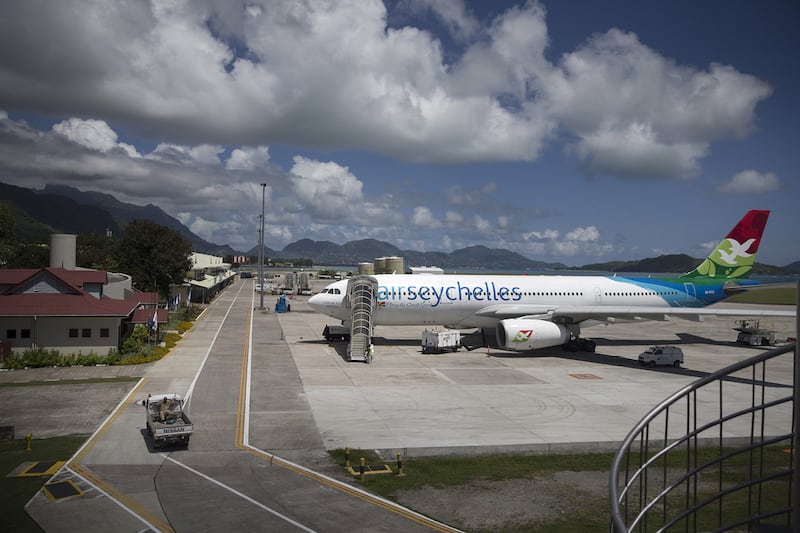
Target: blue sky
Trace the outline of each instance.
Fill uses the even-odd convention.
[[[758,261],[781,266],[800,259],[797,127],[800,88],[796,30],[800,4],[789,1],[644,2],[640,1],[470,2],[428,0],[304,2],[181,0],[123,3],[92,1],[36,2],[21,0],[0,5],[0,182],[38,189],[53,183],[109,193],[132,204],[157,204],[205,239],[246,251],[257,244],[262,182],[266,187],[265,245],[277,250],[302,237],[339,243],[372,237],[408,249],[446,252],[476,244],[509,249],[534,259],[573,265],[680,253],[703,257],[749,208],[772,209]]]

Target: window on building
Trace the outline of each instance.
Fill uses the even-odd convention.
[[[78,329],[76,328],[70,328],[69,331],[69,338],[77,338],[78,336]]]
[[[7,329],[6,332],[6,339],[16,339],[17,337],[17,331],[14,329]]]
[[[104,338],[108,338],[110,336],[109,333],[109,328],[100,328],[99,333],[100,337]]]
[[[31,330],[29,329],[21,329],[20,332],[20,337],[24,339],[29,339],[31,336]]]
[[[90,338],[91,336],[91,329],[89,328],[83,328],[81,332],[81,336],[84,338]]]

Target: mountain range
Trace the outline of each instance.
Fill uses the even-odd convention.
[[[235,250],[226,244],[222,245],[206,241],[195,234],[178,220],[154,205],[139,206],[123,202],[108,194],[90,191],[84,192],[72,187],[57,185],[47,185],[41,190],[28,189],[0,183],[0,200],[8,205],[14,217],[17,240],[28,242],[48,242],[52,233],[96,234],[109,233],[116,236],[121,235],[126,225],[133,220],[149,220],[178,232],[190,243],[195,251],[220,256],[241,255],[258,256],[258,246],[244,252]],[[498,270],[560,270],[570,268],[561,263],[534,261],[512,251],[481,246],[472,246],[448,253],[402,250],[387,242],[370,239],[351,241],[342,245],[327,241],[300,239],[278,251],[264,247],[265,257],[293,259],[299,258],[310,259],[317,265],[355,265],[361,262],[369,262],[378,257],[400,256],[404,258],[406,266],[419,265],[435,265],[445,269],[460,268],[474,268]],[[688,272],[702,261],[681,253],[636,261],[602,263],[583,266],[578,269],[620,272]],[[800,261],[784,267],[758,265],[754,272],[772,274],[800,274]]]

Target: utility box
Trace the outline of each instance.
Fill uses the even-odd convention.
[[[426,354],[435,353],[456,352],[461,346],[461,332],[457,330],[437,331],[424,330],[422,334],[422,338],[421,342],[422,348],[422,353]]]

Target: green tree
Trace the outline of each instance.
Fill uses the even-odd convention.
[[[36,269],[48,267],[50,263],[50,255],[48,247],[40,244],[24,243],[17,243],[13,249],[13,254],[6,262],[3,266],[6,268],[17,268]]]
[[[16,250],[15,227],[14,218],[8,205],[4,202],[0,202],[0,267],[7,267],[9,262],[13,259],[16,254]]]
[[[120,240],[112,237],[96,234],[86,234],[77,236],[76,255],[76,264],[81,267],[114,272],[119,271],[118,258]]]
[[[190,255],[192,251],[191,244],[176,231],[147,220],[135,220],[127,225],[119,245],[118,262],[121,271],[131,275],[135,288],[144,291],[156,291],[166,298],[171,284],[181,284],[192,265]]]

